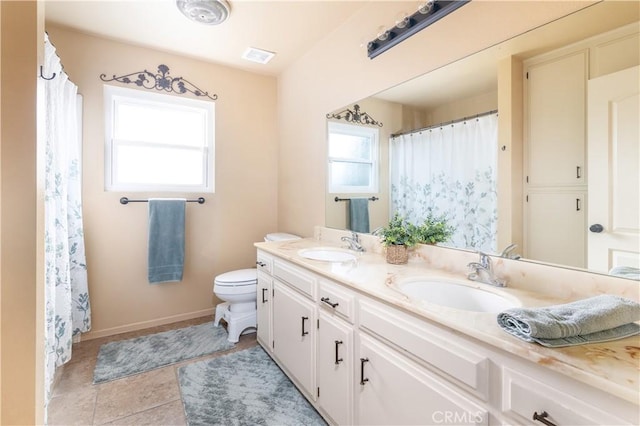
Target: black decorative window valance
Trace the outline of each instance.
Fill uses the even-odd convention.
[[[326,114],[326,119],[331,119],[344,120],[350,123],[375,126],[382,127],[383,124],[373,119],[368,113],[360,111],[360,107],[358,104],[354,104],[352,109],[348,108],[344,110],[337,113],[330,114]]]
[[[158,72],[154,73],[144,70],[120,76],[113,75],[110,79],[104,74],[100,74],[100,79],[106,82],[115,81],[127,84],[134,84],[139,87],[147,89],[154,89],[159,91],[172,92],[180,94],[189,93],[199,97],[203,96],[215,101],[219,97],[215,94],[211,95],[199,88],[189,81],[182,77],[174,77],[170,76],[169,67],[163,64],[157,66]]]

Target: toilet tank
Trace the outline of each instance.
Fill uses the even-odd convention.
[[[296,235],[285,233],[268,233],[264,238],[265,241],[283,241],[301,239],[301,237]]]

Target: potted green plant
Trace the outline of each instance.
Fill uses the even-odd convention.
[[[435,244],[441,242],[445,242],[449,240],[455,230],[453,226],[449,225],[445,216],[436,216],[429,214],[422,224],[417,227],[417,242],[424,244]]]
[[[414,246],[418,241],[418,228],[396,212],[386,227],[383,228],[380,233],[381,241],[386,248],[386,258],[388,263],[395,264],[405,264],[408,260],[408,248]]]

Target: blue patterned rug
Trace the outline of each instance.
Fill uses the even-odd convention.
[[[212,322],[121,341],[110,342],[101,346],[94,372],[93,384],[97,384],[148,371],[186,360],[210,354],[215,352],[232,348],[235,345],[227,341],[228,336],[224,327],[214,327]]]
[[[236,425],[271,425],[276,426],[327,425],[321,417],[261,347],[257,346],[252,348],[183,366],[178,369],[179,383],[188,426],[205,425]]]

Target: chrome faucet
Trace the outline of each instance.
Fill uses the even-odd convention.
[[[355,232],[351,232],[351,236],[345,236],[341,237],[341,240],[347,242],[349,245],[349,249],[359,252],[363,252],[365,251],[364,247],[361,244],[357,233]]]
[[[515,253],[515,249],[519,246],[516,246],[518,245],[513,243],[509,245],[501,252],[500,257],[505,258],[517,260],[521,258],[520,254]]]
[[[492,262],[490,256],[482,252],[478,252],[480,257],[478,262],[472,262],[468,264],[471,272],[467,275],[469,280],[476,281],[499,287],[506,287],[506,281],[498,278],[494,274]]]

